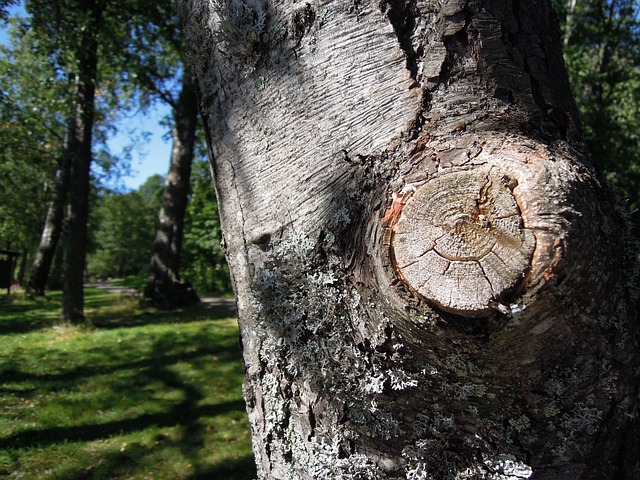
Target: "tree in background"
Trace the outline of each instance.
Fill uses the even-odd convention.
[[[66,243],[66,267],[61,319],[66,322],[77,324],[84,322],[84,295],[83,291],[86,253],[91,163],[93,158],[93,134],[99,57],[107,43],[101,41],[115,33],[115,26],[124,21],[122,9],[111,9],[111,18],[107,11],[108,1],[102,0],[49,2],[33,0],[25,5],[34,29],[43,37],[49,39],[49,54],[55,59],[57,66],[73,79],[74,88],[72,95],[73,103],[72,124],[69,151],[71,163],[68,229]]]
[[[231,285],[229,273],[221,243],[222,234],[219,217],[217,201],[211,176],[210,166],[206,160],[194,161],[191,179],[191,191],[185,219],[185,231],[182,256],[182,273],[198,290],[212,294],[226,294],[231,292]]]
[[[199,298],[190,283],[180,278],[180,268],[185,216],[188,200],[191,166],[194,154],[198,113],[198,105],[195,86],[189,69],[185,67],[182,76],[181,90],[176,101],[172,105],[173,118],[171,158],[169,172],[166,179],[164,192],[156,226],[156,232],[150,264],[149,280],[144,295],[155,305],[161,308],[172,308],[198,302]]]
[[[170,308],[200,301],[197,295],[189,282],[181,278],[180,272],[185,213],[188,204],[191,167],[194,156],[198,107],[195,85],[190,71],[184,60],[184,50],[177,16],[173,9],[173,2],[159,2],[154,8],[154,24],[134,37],[132,51],[152,48],[155,54],[146,56],[139,61],[134,71],[137,81],[149,96],[157,98],[171,107],[171,133],[172,145],[170,163],[161,205],[157,217],[155,238],[149,266],[149,276],[144,296],[160,308]],[[177,81],[176,72],[180,75]]]
[[[33,27],[42,37],[49,39],[49,54],[55,61],[58,69],[74,78],[74,94],[73,133],[70,137],[69,148],[71,163],[69,210],[66,245],[63,306],[62,319],[76,324],[83,320],[83,287],[87,239],[87,228],[91,167],[95,154],[92,150],[95,135],[101,132],[93,128],[95,120],[100,118],[95,107],[110,104],[111,110],[105,115],[112,120],[114,110],[120,109],[125,100],[131,100],[127,92],[134,91],[155,75],[155,70],[145,72],[144,68],[155,64],[154,35],[161,31],[176,36],[177,32],[169,26],[160,27],[170,15],[171,2],[116,2],[105,0],[82,2],[74,0],[53,3],[34,0],[26,5]],[[144,99],[144,95],[139,93],[138,98]],[[156,63],[163,65],[163,60]]]
[[[64,183],[64,176],[58,172],[68,172],[68,135],[65,136],[65,119],[70,115],[69,82],[57,74],[54,62],[47,56],[41,54],[41,41],[22,19],[15,18],[9,31],[10,47],[0,46],[0,113],[4,125],[0,132],[0,142],[3,146],[0,167],[0,239],[10,242],[22,252],[22,267],[18,276],[21,281],[30,255],[37,245],[37,232],[42,231],[41,227],[44,217],[48,226],[42,234],[51,240],[56,240],[57,232],[51,224],[53,212],[62,216],[62,208],[55,212],[51,209],[58,204],[50,199],[58,194],[60,182]]]
[[[71,139],[75,134],[75,124],[74,120],[69,120],[61,150],[58,156],[57,166],[54,178],[53,187],[49,200],[39,245],[33,260],[27,287],[28,294],[42,296],[44,295],[58,242],[62,233],[64,214],[69,187],[71,164]]]
[[[145,296],[158,306],[164,309],[200,301],[191,285],[180,277],[180,267],[185,213],[188,200],[190,171],[196,139],[196,127],[198,112],[196,92],[190,71],[184,61],[184,51],[178,19],[173,1],[149,2],[149,4],[131,11],[131,28],[129,40],[120,54],[126,60],[128,67],[128,77],[138,88],[137,92],[143,104],[160,100],[171,107],[171,131],[172,145],[170,163],[161,206],[158,213],[153,251],[150,256],[149,275]]]
[[[593,156],[605,170],[607,178],[620,187],[629,201],[636,225],[640,225],[638,210],[640,206],[640,3],[635,0],[563,0],[554,2],[563,28],[564,53],[572,87],[582,118],[586,139]]]

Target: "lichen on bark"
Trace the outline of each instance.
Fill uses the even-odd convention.
[[[213,49],[201,64],[198,74],[230,264],[237,294],[246,375],[245,392],[260,479],[362,478],[525,478],[532,473],[548,478],[577,479],[587,471],[613,478],[625,453],[614,426],[637,438],[631,425],[637,381],[633,300],[618,280],[631,253],[615,235],[624,229],[611,197],[581,147],[572,104],[550,26],[548,2],[414,1],[346,1],[269,2],[269,22],[292,29],[249,77],[222,52]],[[441,308],[407,288],[394,270],[388,233],[380,222],[396,194],[409,184],[420,186],[458,175],[453,172],[468,172],[474,185],[470,211],[455,212],[443,225],[476,234],[488,229],[495,244],[505,245],[505,238],[490,227],[514,216],[481,212],[483,192],[496,199],[502,193],[519,221],[500,227],[523,254],[508,280],[481,301],[482,314],[471,319]],[[515,302],[513,309],[485,308],[494,295],[496,301]],[[609,304],[601,301],[603,292],[615,292]]]

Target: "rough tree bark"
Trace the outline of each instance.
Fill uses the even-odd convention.
[[[89,206],[90,170],[92,159],[92,134],[95,107],[94,103],[98,60],[98,33],[104,8],[103,3],[95,0],[88,0],[81,5],[83,10],[76,15],[83,14],[80,26],[82,31],[80,44],[76,48],[75,58],[77,71],[75,76],[76,86],[75,92],[74,135],[71,144],[71,168],[69,200],[70,206],[69,213],[61,319],[65,323],[80,324],[84,322],[84,274],[86,258],[87,228]]]
[[[236,291],[246,373],[245,394],[260,479],[437,479],[492,478],[580,479],[637,478],[640,464],[638,423],[637,276],[626,214],[585,152],[561,54],[559,31],[549,1],[453,0],[336,1],[182,0],[179,6],[200,91],[229,262]]]
[[[55,174],[54,187],[47,210],[40,242],[33,261],[27,286],[27,292],[31,295],[44,296],[57,245],[61,235],[65,209],[69,187],[69,183],[71,160],[70,150],[75,133],[75,119],[68,121],[63,144],[63,150],[60,156]]]
[[[195,143],[198,112],[198,104],[195,84],[189,70],[185,69],[182,81],[182,88],[177,102],[173,105],[174,126],[172,130],[173,143],[169,170],[166,181],[157,223],[154,244],[154,250],[151,258],[149,278],[144,295],[155,305],[161,308],[174,308],[199,302],[199,298],[189,282],[180,279],[180,258],[183,235],[185,213],[188,201],[189,185]]]

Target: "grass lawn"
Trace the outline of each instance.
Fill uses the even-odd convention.
[[[241,393],[243,370],[240,359],[236,319],[227,311],[200,305],[172,313],[140,309],[135,299],[94,289],[86,289],[86,312],[93,325],[89,327],[54,326],[60,310],[60,294],[53,292],[48,300],[29,301],[16,294],[0,297],[0,478],[76,480],[83,479],[227,479],[248,480],[255,477],[249,429]]]

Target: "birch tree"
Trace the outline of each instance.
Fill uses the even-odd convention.
[[[228,260],[236,290],[246,376],[244,391],[260,479],[632,479],[640,474],[638,415],[637,274],[626,211],[604,182],[583,144],[580,123],[563,64],[559,29],[549,1],[415,0],[400,1],[182,0],[179,4],[201,100],[200,106],[208,137]]]

